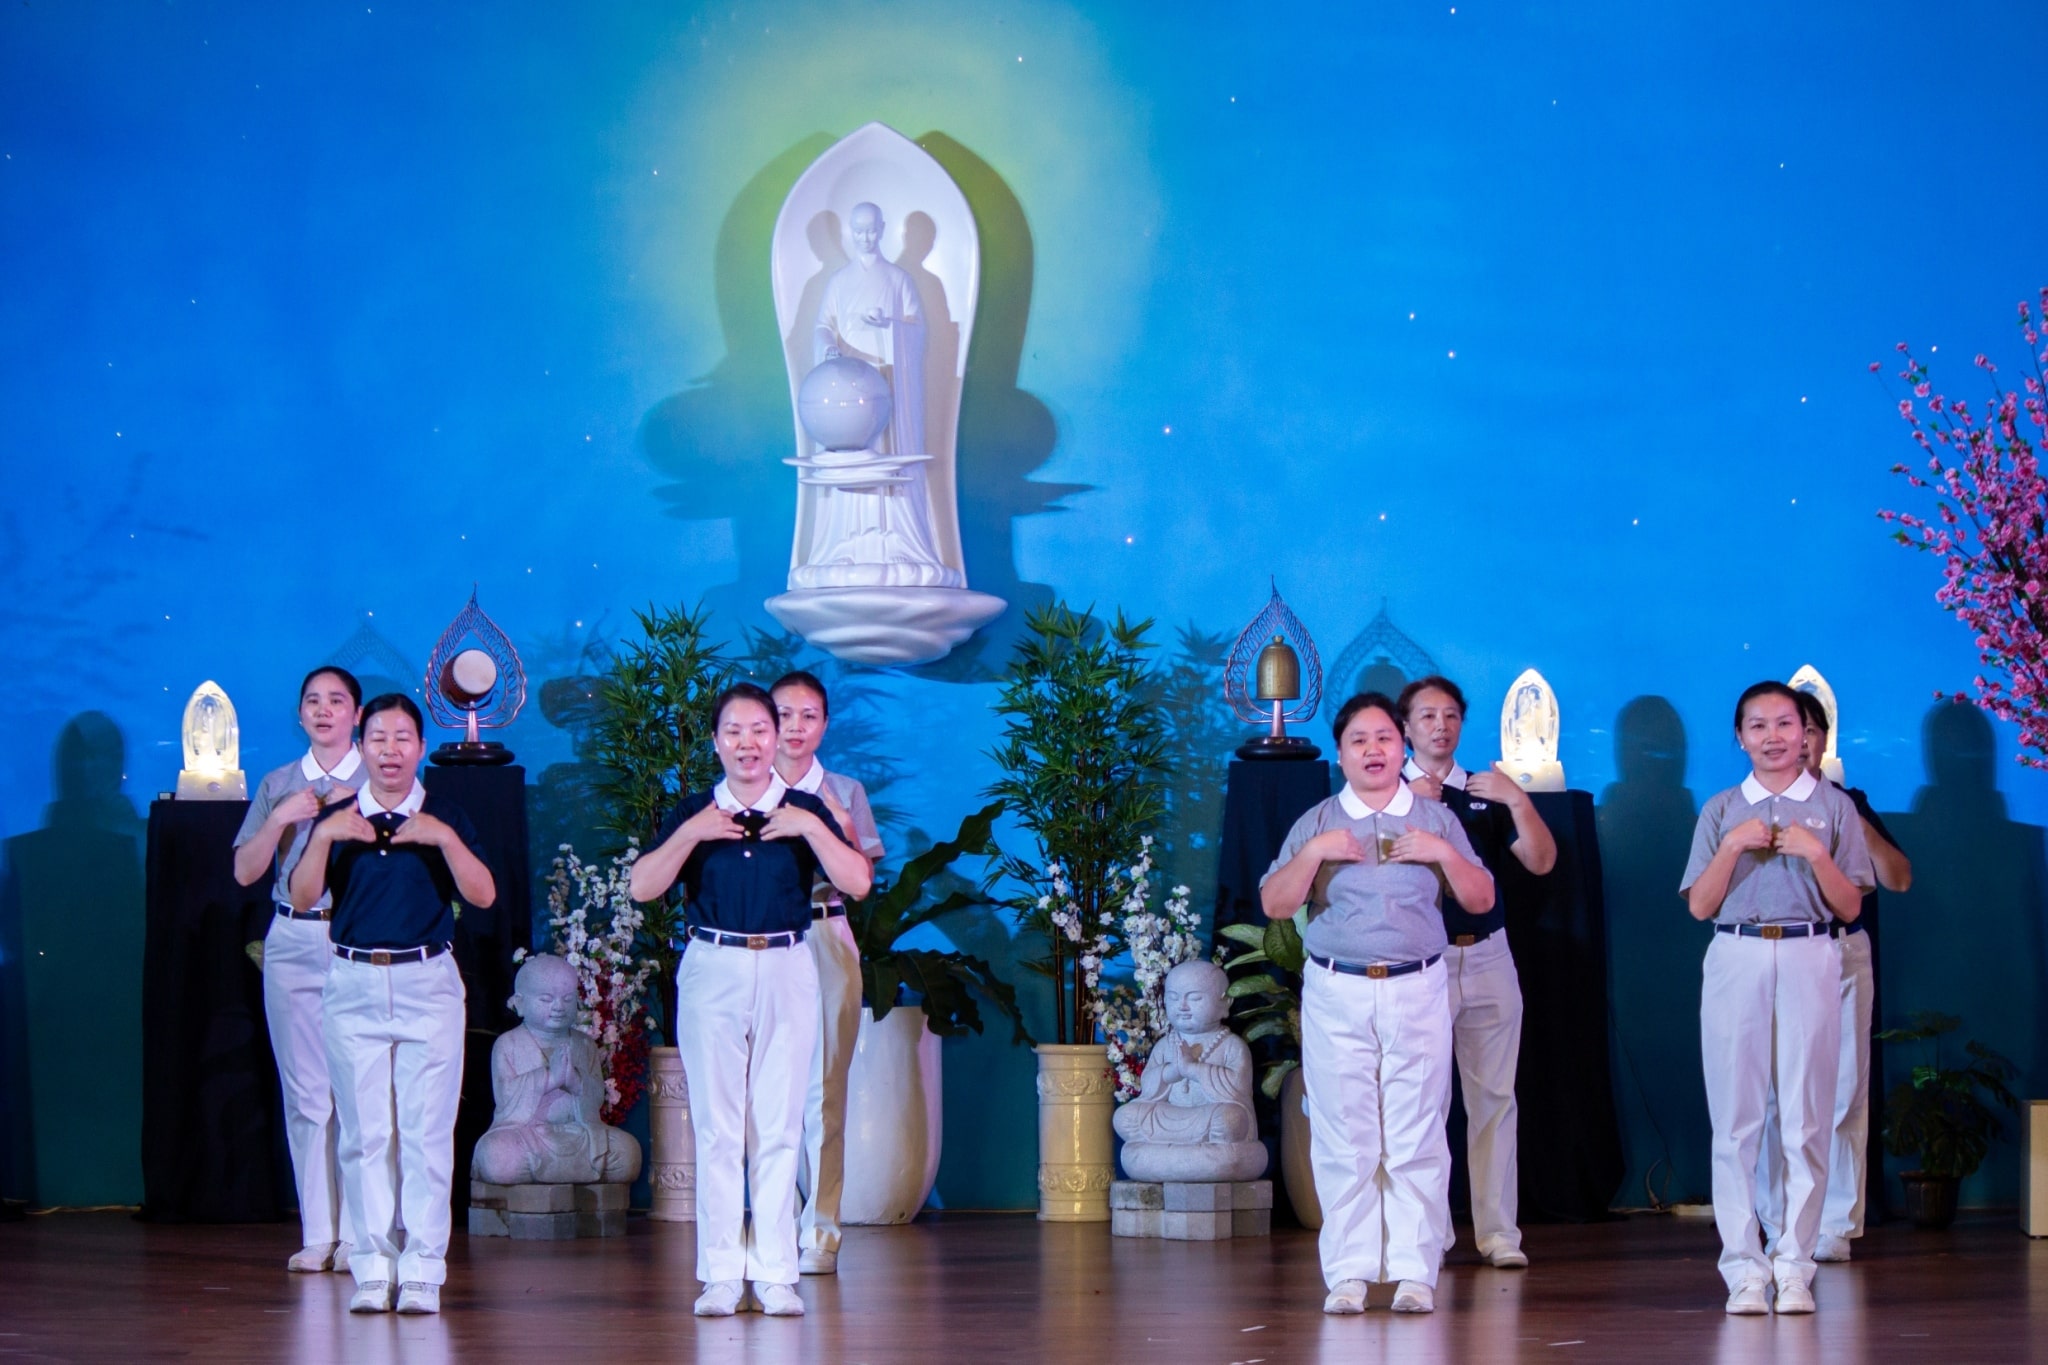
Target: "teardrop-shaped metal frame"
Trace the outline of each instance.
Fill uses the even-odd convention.
[[[430,713],[437,724],[449,729],[467,729],[473,712],[476,728],[504,728],[516,718],[526,700],[526,679],[520,659],[508,636],[479,606],[474,586],[470,600],[438,640],[426,666],[423,689]],[[443,695],[439,681],[447,665],[457,654],[470,647],[482,649],[497,665],[499,677],[486,706],[458,706]]]
[[[1241,631],[1228,656],[1224,672],[1225,698],[1239,719],[1252,723],[1269,723],[1272,718],[1271,703],[1261,703],[1255,698],[1254,685],[1258,654],[1277,636],[1294,648],[1301,660],[1304,696],[1281,712],[1283,721],[1296,724],[1313,718],[1320,706],[1324,670],[1310,634],[1285,603],[1275,586],[1267,606]]]

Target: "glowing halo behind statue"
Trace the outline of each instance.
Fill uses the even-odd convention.
[[[763,604],[778,621],[841,659],[872,664],[912,664],[939,659],[1006,608],[1004,600],[968,589],[959,526],[955,456],[960,398],[979,287],[979,237],[965,197],[937,161],[895,131],[873,122],[832,146],[797,179],[777,216],[771,253],[773,291],[789,376],[799,491],[788,591]]]

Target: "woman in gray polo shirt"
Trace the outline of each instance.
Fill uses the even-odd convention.
[[[1858,814],[1848,795],[1806,771],[1802,758],[1803,718],[1793,689],[1775,681],[1753,684],[1738,698],[1734,730],[1754,770],[1740,785],[1713,796],[1702,809],[1680,891],[1693,917],[1716,925],[1704,962],[1701,1013],[1703,1067],[1712,1129],[1712,1183],[1716,1223],[1724,1244],[1718,1264],[1730,1293],[1726,1308],[1730,1314],[1765,1314],[1774,1280],[1778,1313],[1812,1313],[1814,1254],[1826,1187],[1839,1050],[1841,971],[1834,926],[1854,921],[1875,879]],[[1752,1183],[1774,1077],[1785,1175],[1785,1227],[1765,1255]]]
[[[1430,1312],[1446,1226],[1450,1156],[1444,1130],[1449,1100],[1452,1032],[1442,955],[1447,942],[1442,907],[1445,894],[1474,915],[1491,910],[1496,889],[1455,816],[1441,803],[1416,796],[1400,778],[1406,748],[1393,701],[1368,692],[1346,701],[1332,724],[1346,787],[1299,818],[1261,884],[1262,908],[1269,919],[1289,918],[1308,908],[1301,1014],[1303,1065],[1313,1168],[1325,1219],[1318,1247],[1328,1289],[1324,1312],[1353,1315],[1365,1309],[1367,1282],[1400,1282],[1391,1307],[1398,1312]]]

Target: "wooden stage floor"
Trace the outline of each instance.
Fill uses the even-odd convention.
[[[1106,1226],[1042,1225],[1027,1216],[942,1214],[902,1228],[850,1230],[838,1278],[805,1280],[806,1319],[693,1319],[692,1228],[633,1219],[625,1239],[546,1244],[456,1237],[440,1318],[350,1317],[346,1276],[290,1276],[282,1269],[292,1238],[287,1226],[153,1227],[117,1214],[54,1214],[0,1227],[0,1357],[6,1361],[437,1362],[829,1361],[833,1362],[1162,1361],[1175,1365],[1377,1360],[1448,1365],[1493,1361],[1786,1362],[1940,1361],[1943,1365],[2048,1360],[2048,1241],[2029,1242],[2008,1216],[1969,1218],[1947,1234],[1887,1226],[1859,1241],[1853,1265],[1821,1268],[1815,1317],[1731,1319],[1724,1315],[1711,1225],[1649,1216],[1595,1227],[1535,1227],[1526,1231],[1532,1269],[1497,1272],[1460,1253],[1445,1272],[1433,1317],[1394,1317],[1382,1288],[1364,1318],[1325,1319],[1313,1234],[1288,1229],[1270,1238],[1206,1245],[1110,1239]]]

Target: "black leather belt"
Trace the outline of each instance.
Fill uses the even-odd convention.
[[[693,926],[689,931],[690,938],[720,946],[744,948],[757,951],[772,948],[792,947],[804,940],[805,930],[797,930],[751,935]]]
[[[845,905],[838,903],[821,906],[814,906],[812,910],[812,918],[814,922],[834,917],[844,917],[846,913]]]
[[[1716,926],[1716,933],[1739,935],[1741,937],[1773,940],[1831,936],[1831,925],[1803,922],[1784,924],[1720,924]]]
[[[1473,934],[1464,934],[1453,936],[1450,940],[1450,946],[1461,948],[1468,948],[1476,945],[1491,937],[1497,930],[1490,930],[1483,933]]]
[[[1865,926],[1860,919],[1855,921],[1845,922],[1837,922],[1829,926],[1831,936],[1838,939],[1846,936],[1865,932]]]
[[[452,943],[443,943],[403,949],[362,949],[335,944],[335,955],[349,961],[379,966],[424,962],[452,950]]]
[[[301,921],[320,920],[330,920],[332,912],[331,908],[298,911],[283,903],[275,903],[276,912],[278,917]]]
[[[1416,973],[1438,962],[1442,954],[1433,955],[1423,960],[1394,963],[1359,964],[1330,959],[1311,952],[1306,956],[1314,964],[1338,973],[1377,979],[1384,979]]]

